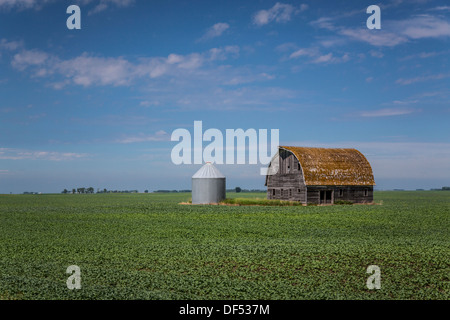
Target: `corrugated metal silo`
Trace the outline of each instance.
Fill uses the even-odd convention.
[[[204,166],[197,171],[192,177],[192,204],[199,204],[218,203],[226,198],[226,180],[224,175],[208,161]]]

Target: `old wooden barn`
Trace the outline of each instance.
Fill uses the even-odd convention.
[[[277,154],[272,159],[266,176],[267,198],[284,200],[299,201],[305,204],[332,204],[339,200],[357,203],[373,203],[373,188],[375,184],[372,169],[369,162],[363,154],[355,149],[329,148],[320,148],[280,146]]]

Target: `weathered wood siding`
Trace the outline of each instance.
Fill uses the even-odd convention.
[[[276,174],[267,176],[267,199],[275,199],[295,201],[301,201],[302,203],[306,203],[306,188],[303,181],[303,177],[301,168],[297,159],[292,153],[284,150],[280,150],[279,157],[279,169]]]
[[[302,169],[298,160],[292,152],[280,148],[278,156],[279,160],[279,169],[276,174],[267,176],[267,199],[274,199],[295,201],[299,201],[305,204],[312,204],[333,203],[340,200],[347,201],[351,201],[355,203],[368,203],[373,202],[373,186],[306,186],[304,183]]]
[[[307,186],[307,202],[314,204],[319,204],[323,203],[320,197],[320,191],[324,191],[328,190],[332,191],[332,203],[340,200],[345,201],[350,201],[354,203],[369,203],[373,202],[373,186]]]

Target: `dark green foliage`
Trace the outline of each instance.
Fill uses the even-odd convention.
[[[445,191],[405,192],[375,192],[375,201],[383,200],[383,205],[323,206],[257,206],[179,205],[190,200],[190,193],[145,194],[4,195],[0,196],[0,299],[302,299],[439,299],[446,300],[450,299],[449,276],[450,247],[449,230],[450,198]],[[66,267],[77,264],[81,269],[81,290],[69,290],[66,286]],[[368,265],[378,265],[381,269],[382,290],[367,290],[366,285]],[[256,198],[264,194],[242,194],[238,197]]]
[[[338,200],[334,202],[334,204],[339,205],[353,205],[353,202],[352,201],[342,200]]]

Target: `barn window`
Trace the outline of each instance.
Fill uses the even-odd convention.
[[[289,189],[289,195],[291,198],[292,194],[292,189]]]
[[[342,197],[344,193],[344,191],[345,190],[341,189],[339,191],[339,196]]]
[[[300,163],[298,163],[298,170],[300,171],[301,170],[300,167]]]
[[[298,189],[298,193],[301,193],[301,189]]]
[[[274,197],[276,193],[276,189],[272,189],[272,194]]]
[[[367,197],[368,195],[368,189],[364,189],[364,196]]]

